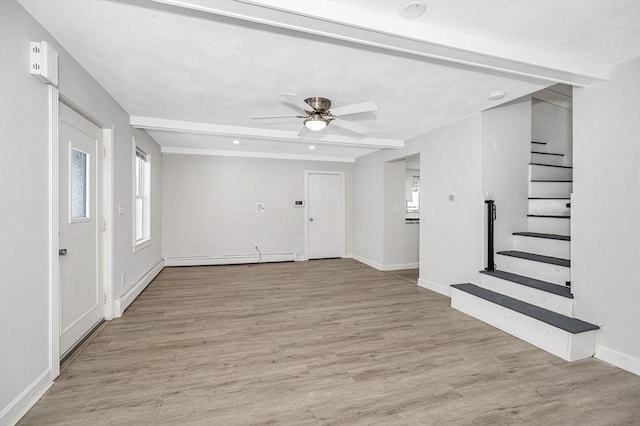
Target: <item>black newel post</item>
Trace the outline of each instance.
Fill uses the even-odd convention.
[[[488,229],[487,252],[487,267],[484,269],[488,271],[495,271],[494,252],[494,222],[496,219],[496,208],[494,200],[485,200],[485,204],[487,205],[487,223]]]

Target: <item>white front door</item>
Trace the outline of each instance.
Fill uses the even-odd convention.
[[[65,105],[60,102],[59,143],[59,209],[60,315],[60,354],[62,358],[98,323],[104,318],[101,282],[98,276],[98,214],[99,210],[98,201],[98,148],[102,133],[99,128]]]
[[[308,259],[344,257],[345,228],[344,221],[345,208],[344,203],[344,177],[343,173],[319,172],[308,172],[308,178],[307,199],[308,217]]]

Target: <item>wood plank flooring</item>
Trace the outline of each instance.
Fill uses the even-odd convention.
[[[21,425],[455,425],[640,425],[640,377],[593,359],[569,363],[450,308],[448,298],[415,286],[410,280],[375,270],[348,258],[294,263],[205,267],[165,268],[121,318],[110,322],[65,369],[52,388],[21,421]]]

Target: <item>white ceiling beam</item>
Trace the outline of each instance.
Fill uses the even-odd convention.
[[[318,14],[318,8],[325,7],[324,2],[301,2],[277,0],[242,0],[238,1],[182,0],[152,0],[156,2],[257,23],[346,41],[422,57],[537,79],[544,81],[565,83],[573,86],[584,87],[608,79],[606,72],[586,74],[539,65],[446,45],[431,42],[422,38],[416,38],[393,32],[357,25],[331,18],[328,14],[311,16],[308,8],[314,6],[311,10]]]
[[[329,156],[317,155],[289,154],[285,153],[256,152],[240,151],[217,150],[213,150],[193,148],[171,147],[161,147],[161,152],[171,154],[193,155],[214,156],[253,158],[283,159],[290,160],[313,161],[343,162],[348,163],[354,163],[356,158],[348,157]]]
[[[232,138],[239,137],[246,137],[289,142],[294,141],[311,142],[315,144],[323,144],[377,148],[404,148],[404,140],[375,138],[354,138],[328,133],[307,139],[298,137],[298,132],[281,130],[254,128],[197,122],[174,120],[148,117],[130,116],[130,126],[143,129],[175,132],[220,135]]]

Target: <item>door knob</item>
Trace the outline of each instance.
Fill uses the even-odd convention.
[[[59,256],[66,256],[67,254],[67,249],[65,248],[61,249],[59,249]]]
[[[312,222],[312,221],[315,219],[311,218],[308,220]]]

